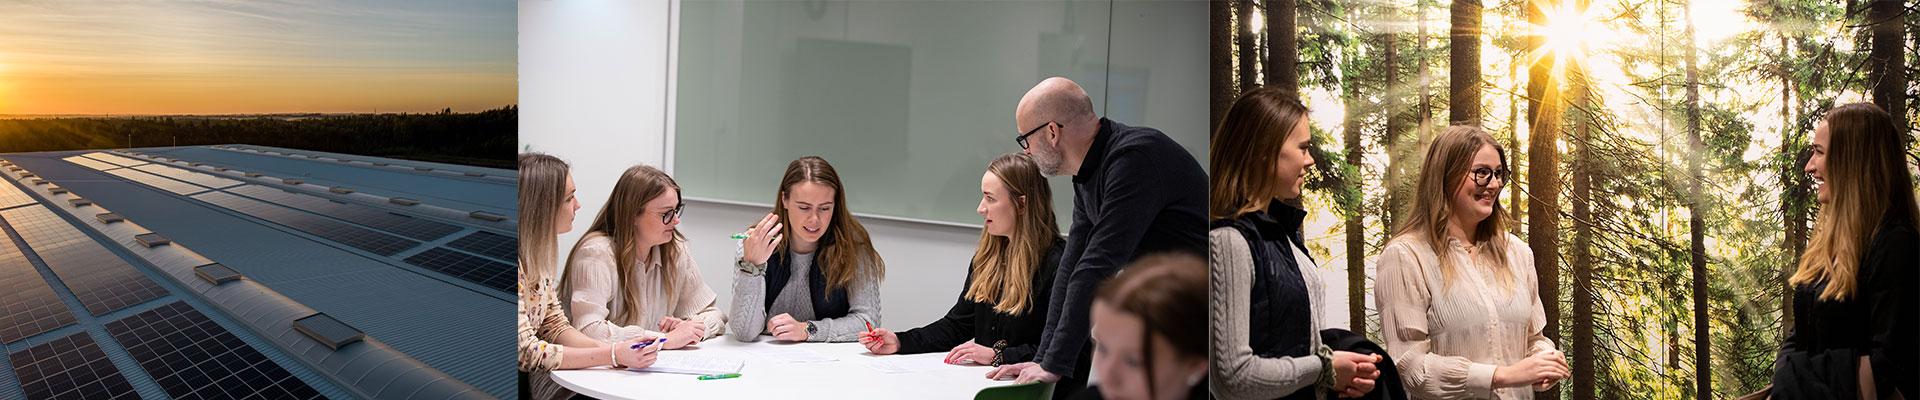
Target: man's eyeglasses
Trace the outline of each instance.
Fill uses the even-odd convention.
[[[1028,137],[1051,125],[1057,124],[1051,120],[1016,137],[1016,141],[1023,150],[1028,149],[1029,145],[1028,141]]]
[[[1479,186],[1483,187],[1488,186],[1493,178],[1499,178],[1503,183],[1508,181],[1511,171],[1504,167],[1496,169],[1484,167],[1480,167],[1470,171],[1473,181]]]

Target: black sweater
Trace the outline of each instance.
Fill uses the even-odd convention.
[[[1871,363],[1878,392],[1884,398],[1897,389],[1907,398],[1920,398],[1920,323],[1920,255],[1920,234],[1895,217],[1883,220],[1868,246],[1857,273],[1857,294],[1844,301],[1819,300],[1818,296],[1827,286],[1825,282],[1795,287],[1793,303],[1795,318],[1792,330],[1782,342],[1773,380],[1773,394],[1776,399],[1818,398],[1857,398],[1858,357],[1867,356]]]
[[[1047,314],[1047,292],[1051,285],[1063,249],[1062,240],[1055,237],[1031,276],[1028,309],[1020,315],[1011,315],[994,310],[995,304],[967,300],[966,292],[973,282],[975,275],[971,266],[956,303],[944,317],[927,325],[898,333],[900,345],[898,354],[911,354],[948,351],[953,347],[970,340],[982,346],[1001,348],[1001,364],[1011,364],[1030,361],[1037,350]]]
[[[1207,216],[1208,177],[1195,158],[1179,144],[1158,130],[1142,127],[1132,127],[1103,118],[1091,148],[1074,178],[1073,219],[1065,251],[1051,290],[1046,329],[1035,361],[1046,371],[1065,377],[1078,377],[1086,372],[1078,369],[1087,364],[1090,308],[1095,290],[1104,281],[1139,256],[1174,250],[1204,257],[1207,247]],[[1055,392],[1079,390],[1060,386]]]

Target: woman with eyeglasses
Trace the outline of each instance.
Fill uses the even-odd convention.
[[[1805,398],[1920,398],[1920,276],[1915,269],[1920,260],[1920,221],[1906,155],[1905,124],[1873,104],[1859,103],[1835,107],[1817,124],[1805,169],[1816,184],[1820,213],[1797,270],[1788,281],[1794,288],[1792,304],[1795,320],[1781,347],[1772,380],[1771,397],[1784,399]]]
[[[1568,377],[1570,367],[1543,332],[1546,322],[1530,249],[1508,231],[1498,196],[1508,177],[1504,149],[1486,131],[1474,126],[1450,126],[1433,139],[1418,179],[1413,209],[1377,260],[1376,294],[1387,349],[1414,399],[1529,399]]]
[[[748,229],[734,276],[730,336],[737,341],[753,341],[765,333],[780,341],[835,342],[854,342],[871,326],[881,324],[879,287],[886,269],[864,226],[852,215],[846,201],[846,188],[831,165],[820,157],[807,156],[790,162],[777,188],[774,211]]]
[[[591,337],[615,341],[633,337],[665,337],[665,349],[678,349],[721,334],[726,320],[716,304],[717,296],[705,283],[677,228],[682,207],[680,189],[669,175],[651,166],[637,165],[624,171],[602,209],[568,257],[567,274],[562,289],[574,326]]]
[[[550,155],[524,152],[518,156],[518,178],[519,242],[517,340],[518,368],[522,372],[519,397],[526,399],[552,399],[573,397],[571,393],[552,380],[548,374],[554,370],[578,369],[605,366],[611,367],[646,368],[657,360],[658,346],[635,346],[656,340],[651,336],[640,336],[610,343],[590,337],[573,328],[564,314],[555,287],[558,236],[570,230],[579,205],[574,195],[575,187],[567,162]]]

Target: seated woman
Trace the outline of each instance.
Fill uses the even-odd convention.
[[[639,344],[654,341],[656,336],[640,335],[612,343],[596,340],[574,329],[564,314],[553,284],[558,236],[570,230],[579,205],[574,196],[575,187],[567,163],[555,157],[543,154],[521,154],[518,159],[519,263],[517,330],[517,352],[518,368],[522,373],[519,397],[530,399],[568,398],[573,395],[550,379],[548,373],[553,370],[577,369],[603,366],[641,368],[651,366],[656,360],[659,346],[634,347]]]
[[[1387,348],[1413,399],[1529,399],[1569,376],[1569,368],[1552,341],[1542,334],[1547,322],[1529,247],[1506,229],[1499,194],[1509,176],[1504,150],[1490,134],[1474,126],[1451,126],[1433,138],[1417,181],[1417,195],[1408,217],[1378,258],[1376,293]]]
[[[982,234],[959,299],[944,317],[925,326],[896,333],[881,327],[861,336],[860,342],[875,354],[911,354],[948,351],[946,361],[951,364],[998,365],[1031,361],[1044,328],[1049,293],[1063,245],[1052,209],[1050,188],[1031,159],[1018,153],[1010,153],[993,160],[981,180],[982,199],[976,210],[985,220]]]
[[[867,232],[846,205],[845,188],[832,166],[822,158],[810,156],[791,161],[778,186],[774,211],[749,228],[742,243],[742,257],[736,262],[730,310],[729,336],[738,341],[752,341],[764,333],[779,341],[853,342],[870,326],[880,324],[879,286],[884,276],[885,264],[874,248]]]
[[[1179,253],[1165,253],[1143,257],[1105,283],[1096,292],[1091,314],[1093,353],[1093,371],[1098,374],[1097,384],[1074,394],[1074,399],[1131,399],[1166,400],[1207,399],[1208,329],[1209,276],[1207,263],[1196,256]]]
[[[588,233],[574,246],[568,260],[566,279],[562,289],[574,326],[591,337],[610,341],[640,336],[665,337],[667,349],[678,349],[719,335],[724,328],[724,317],[716,305],[717,296],[703,281],[699,271],[676,229],[682,207],[679,187],[664,171],[640,164],[624,171],[605,204],[591,224]]]

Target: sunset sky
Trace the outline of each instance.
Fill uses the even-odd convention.
[[[479,111],[516,103],[516,6],[511,0],[464,1],[436,0],[397,2],[349,1],[184,1],[153,2],[95,1],[0,2],[0,114],[216,114],[326,112],[428,112],[450,107],[456,111]]]

